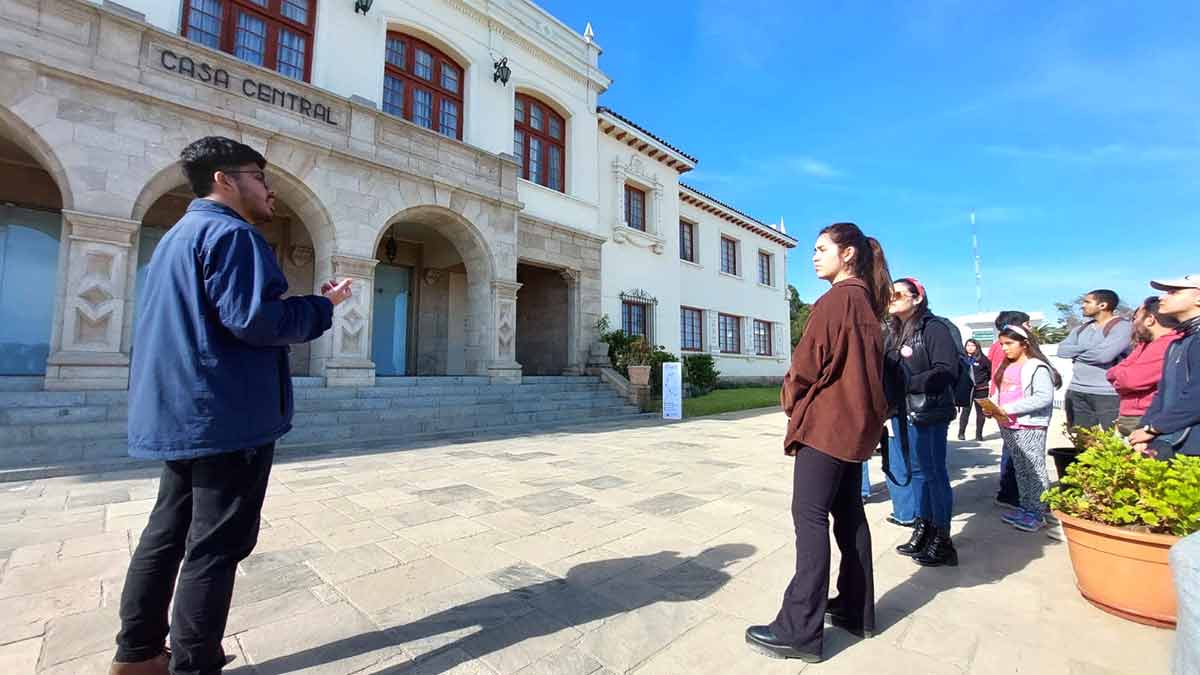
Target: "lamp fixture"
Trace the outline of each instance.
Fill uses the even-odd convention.
[[[365,16],[373,4],[373,0],[355,0],[355,5],[354,9],[356,14],[361,12]]]
[[[507,57],[503,57],[494,63],[494,70],[493,81],[495,82],[499,81],[502,85],[506,85],[511,75],[511,70],[507,63]]]
[[[389,237],[386,241],[384,247],[384,253],[388,260],[389,264],[393,263],[397,254],[397,242],[394,235],[394,230],[389,229]]]

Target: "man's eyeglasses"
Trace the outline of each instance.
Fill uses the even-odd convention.
[[[251,175],[265,186],[267,183],[265,173],[260,170],[230,170],[222,172],[226,174],[247,174]]]

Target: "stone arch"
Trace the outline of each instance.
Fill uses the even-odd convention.
[[[377,250],[393,226],[417,225],[433,231],[452,245],[461,259],[466,272],[466,308],[461,351],[454,348],[450,353],[462,355],[462,373],[470,375],[487,375],[495,360],[496,319],[494,313],[495,302],[493,288],[497,266],[491,245],[477,225],[455,210],[437,205],[422,205],[403,209],[387,220],[374,238],[372,252]],[[437,374],[442,366],[437,359],[428,371],[418,358],[414,371],[418,374]]]
[[[429,43],[453,59],[467,72],[475,66],[474,61],[468,55],[468,50],[451,38],[431,27],[408,19],[390,18],[387,23],[386,30],[407,34]],[[384,54],[380,54],[381,61]]]
[[[550,93],[547,89],[536,86],[530,82],[526,81],[518,81],[514,87],[514,94],[522,94],[537,99],[545,104],[565,119],[569,126],[575,116],[569,106],[556,96]]]
[[[58,156],[46,141],[16,113],[4,106],[0,106],[0,135],[4,135],[37,161],[41,168],[52,177],[59,191],[62,209],[71,210],[75,205],[71,181],[68,174]]]
[[[268,161],[265,171],[269,184],[279,199],[287,203],[304,224],[310,235],[317,250],[317,259],[323,259],[336,249],[336,232],[332,218],[319,198],[306,184]],[[153,204],[166,193],[185,182],[180,163],[176,161],[155,172],[147,182],[134,202],[130,218],[140,222]]]

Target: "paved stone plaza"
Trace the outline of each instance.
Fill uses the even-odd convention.
[[[750,651],[742,640],[745,625],[771,621],[794,564],[789,510],[791,466],[780,450],[783,415],[771,412],[717,417],[671,425],[645,420],[499,438],[339,455],[277,457],[257,550],[241,566],[224,648],[237,657],[229,673],[502,673],[582,675],[592,673],[757,673],[1051,674],[1166,673],[1174,634],[1111,618],[1086,604],[1074,589],[1066,547],[1044,535],[1025,535],[1002,524],[992,501],[1000,444],[993,433],[985,447],[959,443],[951,450],[960,568],[924,569],[891,551],[908,533],[884,521],[889,505],[878,494],[868,506],[876,555],[876,590],[882,634],[864,642],[834,628],[826,631],[825,664],[772,661]],[[0,673],[103,674],[112,655],[117,600],[129,556],[154,500],[157,471],[140,471],[0,484]],[[883,478],[876,459],[872,467],[878,487]]]

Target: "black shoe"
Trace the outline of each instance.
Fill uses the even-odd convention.
[[[820,663],[823,659],[820,654],[804,651],[782,641],[774,635],[769,626],[760,625],[747,628],[745,635],[746,642],[761,653],[772,658],[785,659],[793,658],[802,660],[807,663]]]
[[[977,435],[974,440],[977,442],[982,442],[985,440],[984,439],[981,435]]]
[[[998,495],[993,499],[993,503],[998,506],[1009,508],[1021,508],[1018,498],[1012,498],[1002,495]]]
[[[910,528],[914,527],[916,520],[908,522],[904,522],[897,519],[892,515],[890,515],[885,519],[890,523],[901,527]]]
[[[958,563],[958,557],[950,536],[948,529],[938,528],[930,528],[936,530],[923,551],[913,557],[914,561],[920,565],[929,567],[944,566],[956,567]]]
[[[957,436],[957,440],[962,441],[966,441],[965,434],[960,434]]]
[[[917,519],[913,533],[908,543],[896,547],[896,551],[902,555],[915,556],[922,552],[927,546],[933,533],[933,527],[928,521],[921,519]]]
[[[856,621],[843,612],[838,597],[830,598],[827,602],[827,609],[825,615],[826,619],[834,626],[846,631],[860,638],[871,638],[875,636],[874,626],[866,627],[862,621]]]

